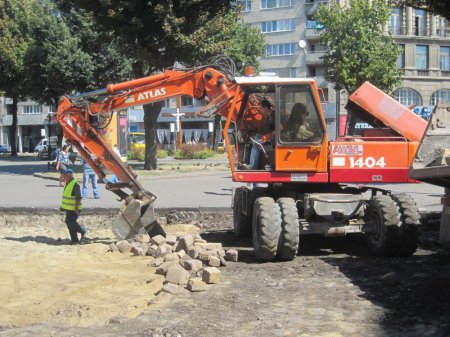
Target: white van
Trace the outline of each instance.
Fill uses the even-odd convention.
[[[36,146],[34,150],[34,152],[43,152],[48,150],[48,139],[46,138],[42,139],[41,139],[39,143]],[[51,137],[50,136],[51,143],[51,147],[54,149],[56,149],[57,145],[57,137],[55,136]]]

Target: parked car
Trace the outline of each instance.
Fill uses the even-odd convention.
[[[8,144],[0,144],[0,153],[11,153],[11,146]]]

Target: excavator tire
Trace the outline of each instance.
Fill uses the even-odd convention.
[[[247,201],[250,208],[248,216],[243,213],[243,200],[242,196],[244,193],[244,187],[239,187],[241,188],[236,188],[233,200],[233,215],[234,231],[237,236],[241,238],[251,238],[252,234],[252,217],[255,200],[267,194],[267,189],[263,187],[255,187],[251,190],[249,190],[247,196],[248,200]]]
[[[281,231],[281,215],[279,206],[271,197],[261,197],[256,199],[253,210],[253,246],[256,259],[260,261],[270,261],[274,260],[277,254]]]
[[[243,238],[247,238],[251,237],[252,225],[251,216],[244,215],[242,211],[243,203],[243,188],[241,187],[235,189],[233,201],[233,216],[234,232],[237,237]]]
[[[418,246],[418,240],[420,221],[420,216],[415,202],[411,196],[402,192],[401,194],[395,194],[391,195],[392,198],[396,203],[400,210],[401,219],[402,223],[401,226],[401,232],[402,240],[400,244],[399,250],[397,254],[400,256],[408,256],[413,254],[416,250]]]
[[[366,233],[366,240],[370,251],[374,254],[380,256],[394,256],[398,253],[401,240],[401,216],[396,202],[389,195],[375,195],[369,202],[368,210],[369,212],[369,220],[372,224],[374,230],[370,232]]]
[[[294,199],[290,198],[280,198],[276,201],[279,206],[281,214],[281,240],[279,246],[279,250],[278,254],[281,259],[286,260],[293,260],[297,254],[299,249],[300,237],[300,231],[298,213],[296,204]]]

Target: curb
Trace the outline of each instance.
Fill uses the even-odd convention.
[[[186,178],[204,176],[220,174],[226,174],[230,175],[231,180],[231,171],[227,170],[219,171],[208,171],[204,172],[198,171],[179,173],[173,173],[165,175],[147,176],[143,176],[139,175],[139,171],[135,170],[134,173],[138,174],[137,177],[138,180],[161,179],[165,179],[169,178],[173,179],[180,178]],[[33,177],[50,180],[58,181],[60,177],[54,177],[48,176],[44,173],[33,173]],[[99,184],[105,184],[101,179],[97,179]],[[77,174],[79,172],[74,173]]]

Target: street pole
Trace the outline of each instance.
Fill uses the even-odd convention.
[[[181,145],[182,141],[182,134],[181,111],[181,96],[177,96],[177,107],[176,120],[178,133],[177,134],[177,149],[179,149]]]
[[[177,96],[177,104],[176,113],[163,113],[162,116],[167,117],[175,117],[175,128],[176,138],[175,142],[176,146],[176,149],[180,149],[179,148],[182,143],[182,128],[181,117],[186,114],[185,113],[181,113],[181,96]]]
[[[50,161],[52,160],[51,155],[52,152],[51,147],[51,116],[49,113],[47,117],[48,121],[48,140],[47,138],[48,144],[48,160]]]

